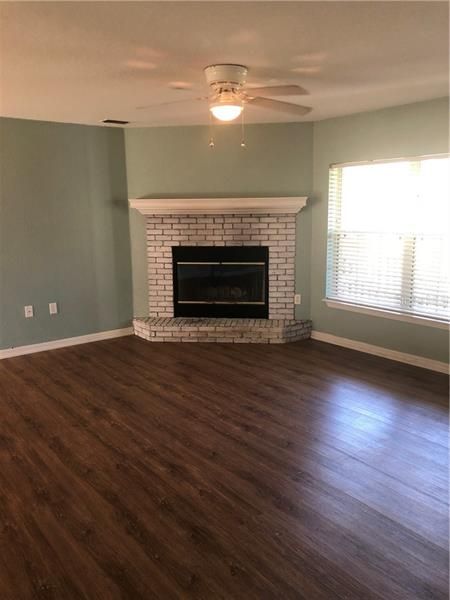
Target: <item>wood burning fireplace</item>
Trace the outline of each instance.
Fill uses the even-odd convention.
[[[268,247],[257,246],[222,247],[217,246],[174,246],[172,250],[173,264],[174,317],[261,318],[268,318],[269,264]]]
[[[148,267],[148,316],[136,317],[133,321],[135,334],[145,339],[156,342],[278,343],[297,341],[311,336],[311,322],[294,318],[296,230],[296,215],[306,203],[305,197],[277,198],[199,198],[130,199],[130,206],[140,211],[146,218],[147,263]]]

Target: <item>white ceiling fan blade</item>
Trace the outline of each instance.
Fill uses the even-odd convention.
[[[255,97],[248,100],[249,106],[260,106],[260,107],[292,114],[299,116],[303,116],[309,113],[313,109],[310,107],[304,106],[286,102],[260,97]]]
[[[137,110],[145,110],[150,109],[155,107],[170,106],[170,105],[184,103],[202,101],[210,99],[207,95],[203,97],[198,97],[186,98],[172,101],[157,103],[146,105],[136,107]]]
[[[253,97],[260,96],[282,96],[299,95],[303,95],[308,94],[307,90],[297,85],[280,85],[276,86],[268,86],[252,88],[247,87],[245,90],[248,95]]]

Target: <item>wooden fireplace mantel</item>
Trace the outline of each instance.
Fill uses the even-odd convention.
[[[129,199],[129,206],[137,210],[144,215],[156,215],[163,214],[167,215],[192,214],[278,214],[283,213],[293,214],[297,213],[306,205],[307,197],[273,197],[239,198],[166,198],[162,199],[150,198]]]

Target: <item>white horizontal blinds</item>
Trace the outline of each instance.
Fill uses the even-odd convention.
[[[343,165],[330,168],[328,244],[327,297],[347,302],[446,320],[449,316],[449,159],[445,157],[384,162],[359,165]]]

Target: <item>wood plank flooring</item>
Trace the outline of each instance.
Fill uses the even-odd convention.
[[[96,600],[197,598],[208,599],[403,600],[448,598],[447,379],[438,374],[314,341],[279,346],[234,344],[156,344],[129,337],[0,361],[0,600],[50,599],[67,600],[82,598]]]

